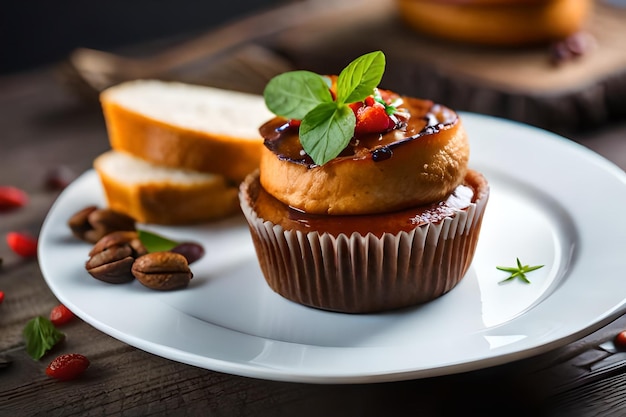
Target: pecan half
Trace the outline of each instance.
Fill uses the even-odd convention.
[[[69,219],[68,224],[74,236],[90,243],[95,243],[108,234],[117,231],[136,231],[135,219],[127,215],[111,209],[101,209],[96,206],[89,206],[77,212]]]
[[[172,290],[187,287],[193,276],[188,264],[187,260],[183,255],[172,252],[154,252],[142,256],[136,259],[132,267],[132,272],[136,279],[145,286],[152,289],[161,290]]]
[[[102,281],[115,284],[128,282],[133,280],[134,276],[131,269],[136,258],[143,255],[147,252],[143,245],[139,239],[137,232],[131,231],[118,231],[106,235],[97,242],[89,253],[89,258],[85,265],[88,272],[93,277]]]

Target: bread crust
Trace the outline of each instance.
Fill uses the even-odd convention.
[[[583,25],[591,10],[592,2],[588,0],[443,0],[397,0],[401,18],[409,25],[422,33],[448,40],[498,46],[517,46],[541,43],[564,38],[582,29]]]
[[[258,168],[263,140],[258,131],[258,126],[272,115],[266,107],[262,96],[192,84],[145,79],[123,82],[105,90],[99,95],[111,146],[114,150],[123,151],[152,163],[169,167],[218,174],[238,183],[250,172]]]
[[[268,149],[263,149],[260,164],[260,181],[264,189],[280,201],[296,209],[313,214],[365,214],[387,212],[441,200],[461,183],[466,174],[469,157],[469,142],[461,121],[458,117],[454,123],[447,125],[436,133],[421,136],[417,139],[403,142],[396,147],[391,158],[375,162],[371,155],[359,158],[347,157],[338,157],[324,165],[311,167],[282,159]]]
[[[94,161],[94,167],[99,176],[105,195],[108,207],[131,216],[141,223],[149,223],[167,225],[179,225],[206,222],[224,218],[239,212],[238,189],[223,178],[215,175],[207,175],[205,179],[186,182],[178,181],[173,178],[169,180],[160,179],[149,181],[137,181],[127,180],[125,172],[113,172],[105,167],[105,159],[111,156],[114,151],[109,151],[97,157]]]
[[[108,131],[110,144],[113,149],[126,152],[155,164],[171,167],[218,174],[238,183],[250,172],[258,168],[260,160],[260,151],[263,146],[261,137],[257,140],[243,139],[236,137],[210,133],[183,128],[140,114],[108,100],[105,96],[101,101]]]

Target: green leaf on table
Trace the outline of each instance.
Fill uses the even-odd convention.
[[[26,351],[33,359],[38,360],[43,356],[58,343],[64,339],[65,335],[61,332],[46,318],[38,316],[27,323],[23,330],[23,334],[26,344]]]
[[[169,251],[181,243],[151,232],[144,230],[138,230],[137,232],[140,240],[148,252],[152,253],[153,252]]]

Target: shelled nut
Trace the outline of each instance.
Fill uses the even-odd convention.
[[[96,206],[88,206],[76,212],[69,220],[68,224],[74,236],[90,243],[95,243],[103,237],[110,233],[117,231],[136,231],[135,219],[122,213],[109,209],[101,209]]]
[[[108,283],[122,283],[132,281],[134,278],[131,268],[136,258],[143,255],[147,252],[143,245],[139,239],[137,232],[129,231],[117,231],[109,234],[100,239],[94,246],[89,254],[89,258],[85,265],[87,272],[95,278]]]
[[[132,267],[132,272],[136,279],[145,286],[152,289],[161,290],[172,290],[187,287],[193,276],[188,264],[187,260],[183,255],[172,252],[153,252],[142,256],[136,259]]]

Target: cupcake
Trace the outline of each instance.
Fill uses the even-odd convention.
[[[321,309],[349,313],[365,313],[392,310],[428,302],[452,290],[465,275],[473,258],[489,193],[488,183],[480,173],[468,168],[469,142],[460,118],[454,111],[442,105],[378,88],[385,68],[385,55],[379,51],[361,56],[351,63],[337,76],[324,76],[305,71],[294,71],[278,75],[269,82],[264,92],[266,105],[277,116],[263,124],[259,130],[264,139],[260,167],[241,183],[239,195],[242,210],[248,222],[261,269],[268,284],[275,292],[294,302]]]

